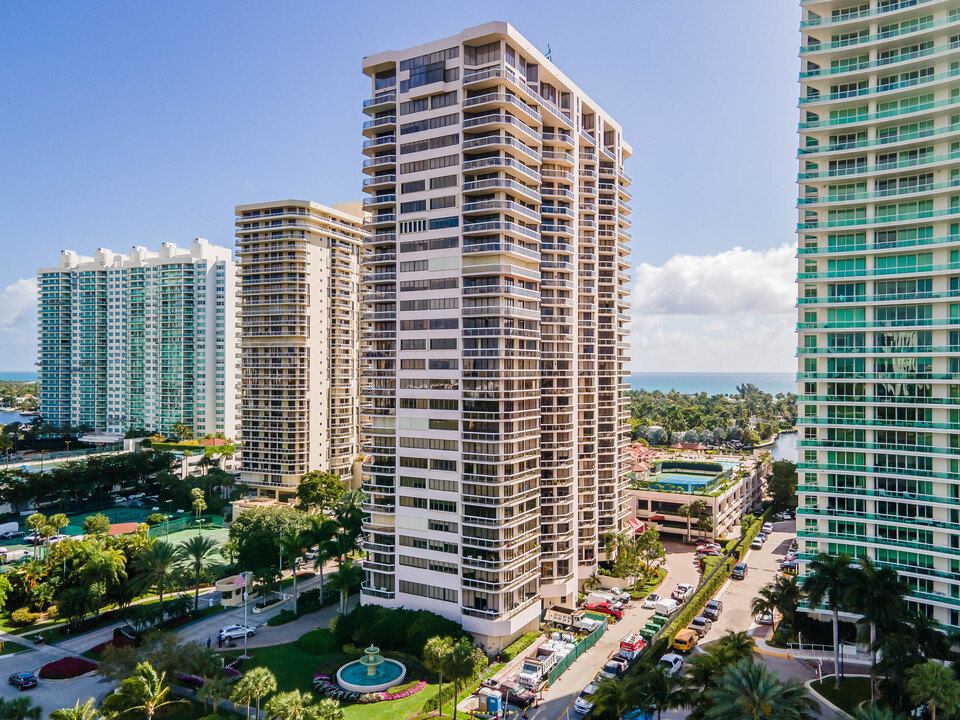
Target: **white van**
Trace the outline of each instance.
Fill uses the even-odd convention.
[[[678,610],[679,604],[675,599],[665,598],[659,601],[655,606],[655,613],[666,617],[670,616]]]
[[[588,604],[603,603],[615,604],[618,601],[619,597],[607,592],[599,592],[595,591],[588,594],[584,601]]]

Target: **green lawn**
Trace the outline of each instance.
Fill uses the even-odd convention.
[[[834,678],[830,677],[824,680],[814,682],[811,686],[813,690],[847,713],[851,714],[865,701],[870,701],[870,677],[853,677],[842,680],[837,688]]]
[[[298,642],[252,649],[253,659],[244,662],[239,669],[243,672],[255,666],[267,666],[277,677],[278,693],[298,689],[302,691],[311,690],[313,677],[320,665],[332,676],[340,666],[353,658],[344,654],[335,648],[332,634],[327,628],[306,633]],[[419,713],[428,699],[435,696],[437,689],[436,683],[429,683],[423,690],[406,698],[369,704],[343,706],[345,720],[406,720]],[[408,669],[408,680],[413,681],[419,679],[410,675],[422,672],[419,667],[412,672]],[[236,650],[225,654],[229,657],[239,654]]]
[[[196,700],[187,698],[175,704],[159,709],[154,716],[155,720],[197,720],[211,714],[209,705],[204,709],[204,704]],[[218,713],[220,717],[226,720],[239,720],[246,716],[221,709]]]
[[[11,641],[0,642],[0,656],[5,655],[10,655],[18,653],[28,649],[26,645]]]

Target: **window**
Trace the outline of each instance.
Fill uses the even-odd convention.
[[[456,186],[458,175],[452,175],[430,178],[430,189],[432,190]]]
[[[406,496],[401,495],[399,499],[399,503],[401,507],[409,507],[419,509],[427,509],[428,506],[426,498]]]
[[[482,46],[474,47],[468,46],[464,48],[465,56],[465,64],[470,65],[480,65],[497,62],[500,58],[500,41],[495,41]]]
[[[427,224],[425,220],[421,219],[419,220],[403,221],[399,223],[400,231],[401,234],[406,234],[426,231]]]
[[[400,214],[415,212],[422,212],[426,210],[426,200],[418,200],[402,203],[400,205]]]
[[[424,111],[428,109],[428,98],[422,98],[401,103],[399,104],[399,114],[402,115],[410,114]]]
[[[447,430],[454,431],[458,430],[458,421],[455,419],[429,419],[429,428],[432,430]],[[436,481],[447,483],[451,481]],[[450,491],[455,491],[457,487],[455,487]],[[434,489],[441,489],[439,488],[431,488]]]
[[[428,260],[418,260],[416,261],[411,261],[401,262],[399,265],[399,272],[409,272],[424,271],[428,269]]]
[[[426,361],[423,359],[402,359],[400,369],[403,370],[426,370]]]
[[[429,362],[429,370],[456,370],[460,367],[457,359],[431,359]]]
[[[399,589],[401,593],[429,598],[454,603],[458,602],[458,594],[457,590],[442,588],[404,580],[400,580],[399,585]]]
[[[454,216],[436,219],[431,219],[429,222],[429,230],[450,228],[459,226],[459,217]]]
[[[459,155],[455,154],[400,164],[399,170],[401,174],[407,174],[442,168],[449,167],[459,164]]]
[[[455,350],[458,346],[458,338],[435,338],[430,340],[430,350]]]
[[[435,532],[458,533],[458,527],[457,523],[433,520],[428,520],[428,529]]]
[[[408,301],[401,301],[400,308],[403,311],[416,311],[427,310],[450,309],[457,309],[459,306],[459,298],[432,298],[428,299],[424,299]]]
[[[423,191],[426,189],[426,184],[425,180],[420,180],[418,181],[414,181],[401,184],[401,193],[409,193]]]
[[[401,341],[401,350],[409,350],[413,351],[426,349],[426,343],[425,339],[405,339]]]
[[[448,238],[434,238],[429,240],[411,241],[407,241],[400,244],[400,253],[411,252],[420,252],[430,250],[438,250],[459,247],[459,238],[454,237]]]
[[[456,513],[457,511],[457,503],[452,501],[430,499],[429,502],[429,509],[433,511]]]
[[[448,126],[457,124],[460,118],[458,113],[454,113],[445,115],[432,117],[400,125],[400,135],[404,135]],[[457,94],[453,93],[454,97]]]
[[[426,481],[424,478],[420,478],[407,476],[400,476],[399,481],[401,487],[406,487],[420,489],[426,489]]]
[[[460,136],[457,132],[453,134],[430,138],[402,144],[400,146],[400,154],[406,154],[446,147],[458,144]]]
[[[445,197],[433,198],[430,199],[430,210],[444,209],[456,207],[456,196],[443,196]]]
[[[458,104],[458,92],[456,90],[431,96],[431,109],[438,109]],[[453,81],[445,77],[443,81],[448,82]],[[452,71],[446,71],[449,73]],[[454,80],[459,78],[453,78]]]

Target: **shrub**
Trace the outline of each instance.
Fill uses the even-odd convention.
[[[316,629],[301,636],[297,641],[297,645],[300,650],[318,655],[332,652],[337,649],[336,639],[333,632],[327,629]]]
[[[67,679],[76,677],[96,669],[96,665],[88,660],[77,657],[65,657],[47,664],[42,667],[39,672],[39,677],[45,679]]]
[[[109,647],[119,647],[134,646],[135,644],[134,640],[124,635],[119,636],[116,636],[112,639],[96,645],[86,652],[90,654],[90,655],[99,656]]]
[[[27,607],[22,607],[15,610],[11,613],[11,623],[16,626],[25,626],[33,624],[40,617],[40,613],[31,612]]]
[[[504,649],[500,654],[500,660],[505,663],[511,661],[540,637],[541,633],[537,631],[532,631],[523,635]]]
[[[450,636],[455,641],[461,638],[473,638],[457,623],[425,610],[392,609],[374,605],[360,605],[348,614],[340,616],[333,630],[338,647],[353,644],[362,648],[374,643],[383,650],[404,652],[419,656],[428,639],[435,636]]]
[[[161,513],[154,513],[149,515],[145,519],[145,521],[148,525],[153,526],[160,525],[166,521],[166,516]]]
[[[272,627],[285,624],[296,620],[299,616],[290,610],[284,609],[278,614],[272,617],[267,621],[267,625]]]

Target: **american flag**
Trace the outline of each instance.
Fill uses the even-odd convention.
[[[239,575],[233,582],[234,585],[238,587],[245,587],[245,575]]]

